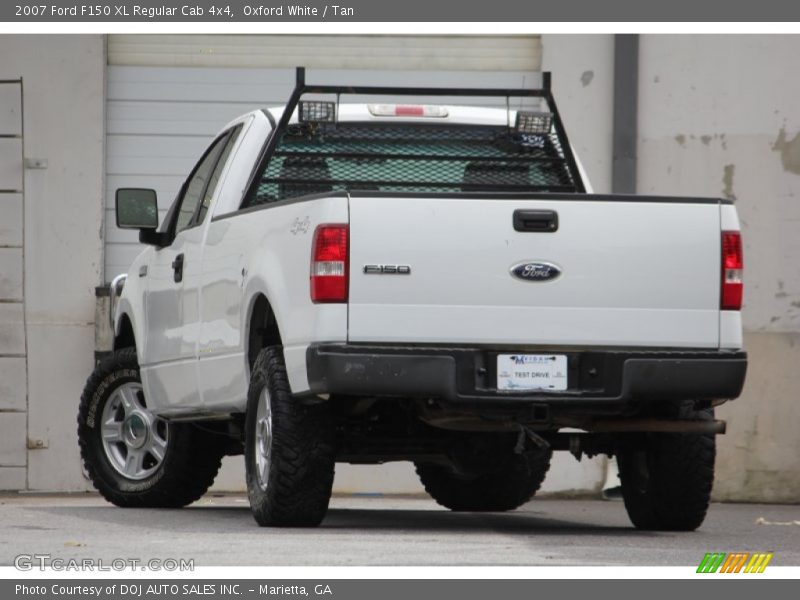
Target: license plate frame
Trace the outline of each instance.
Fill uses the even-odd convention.
[[[514,353],[514,354],[497,354],[497,390],[502,391],[533,391],[556,392],[568,390],[568,356],[563,354],[536,354]]]

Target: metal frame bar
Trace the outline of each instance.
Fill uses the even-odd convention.
[[[472,187],[476,191],[529,191],[533,192],[538,191],[566,192],[572,190],[572,186],[560,185],[529,185],[525,186],[510,184],[427,182],[392,181],[388,180],[366,180],[362,181],[352,180],[318,179],[302,178],[268,178],[261,180],[261,184],[284,184],[318,186],[332,186],[349,184],[363,184],[364,189],[371,187],[413,187],[440,188],[459,188],[465,191],[471,191]]]
[[[285,132],[302,96],[306,94],[337,94],[337,115],[339,98],[343,94],[353,95],[422,96],[440,96],[505,97],[507,101],[511,97],[536,97],[545,99],[552,114],[556,134],[577,192],[583,194],[586,190],[551,90],[551,72],[542,72],[542,89],[486,88],[397,87],[379,86],[352,86],[310,85],[306,83],[305,67],[296,67],[296,85],[277,124],[263,149],[244,196],[245,200],[253,196],[260,184],[259,176],[265,171],[268,163],[273,156],[278,142]]]
[[[116,331],[115,327],[116,321],[116,314],[117,300],[128,276],[126,273],[115,276],[110,284],[109,293],[109,322],[112,334],[112,338],[116,336]]]
[[[286,150],[275,151],[274,156],[297,157],[308,157],[350,159],[356,160],[361,159],[415,160],[436,161],[469,161],[492,162],[549,163],[564,163],[567,159],[560,157],[544,157],[516,156],[496,156],[492,157],[484,156],[452,155],[404,154],[383,154],[379,156],[363,152],[334,152],[322,151],[306,152]]]

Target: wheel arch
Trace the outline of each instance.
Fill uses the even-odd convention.
[[[266,347],[276,345],[282,345],[282,339],[276,315],[266,294],[258,292],[253,295],[248,305],[247,328],[245,333],[246,347],[246,354],[248,365],[251,370],[261,350]]]
[[[113,350],[119,350],[125,348],[132,348],[136,349],[136,338],[132,321],[128,314],[125,312],[120,315],[117,330],[115,333],[113,344]]]

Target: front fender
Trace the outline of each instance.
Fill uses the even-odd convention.
[[[142,365],[146,359],[142,355],[146,332],[145,305],[147,288],[146,283],[146,278],[139,276],[140,268],[147,263],[148,252],[146,249],[133,263],[127,277],[121,294],[116,303],[113,318],[113,331],[115,340],[120,336],[123,317],[127,316],[131,324],[135,341],[138,361]]]

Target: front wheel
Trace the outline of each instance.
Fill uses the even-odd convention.
[[[110,502],[121,507],[182,507],[200,498],[211,485],[220,467],[222,455],[219,444],[208,434],[187,423],[173,424],[157,417],[149,408],[143,391],[135,349],[122,349],[100,362],[88,380],[81,398],[78,417],[78,436],[81,455],[86,471],[97,490]]]
[[[715,435],[660,433],[647,434],[639,444],[620,451],[617,457],[625,506],[630,519],[637,528],[646,530],[687,531],[695,530],[702,524],[709,506],[714,476],[715,450]],[[703,420],[713,420],[713,411],[706,410],[695,413],[692,417]]]
[[[259,354],[253,367],[249,389],[245,429],[245,458],[247,486],[251,509],[256,522],[261,526],[317,526],[326,514],[331,495],[334,473],[334,427],[329,405],[325,402],[314,404],[303,404],[291,396],[281,347],[264,348]]]

